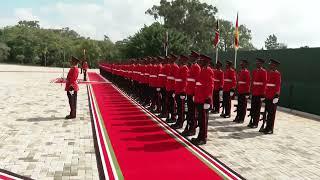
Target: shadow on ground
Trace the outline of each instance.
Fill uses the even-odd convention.
[[[35,122],[50,121],[64,120],[66,118],[64,117],[39,117],[35,118],[32,118],[18,119],[15,121],[20,121]]]

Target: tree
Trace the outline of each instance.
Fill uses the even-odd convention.
[[[164,46],[163,46],[165,34],[167,30],[164,26],[157,22],[149,26],[145,26],[137,33],[133,36],[130,37],[126,40],[118,43],[122,52],[125,56],[127,58],[135,57],[136,58],[140,57],[165,55],[164,52]],[[187,44],[190,44],[189,39],[184,34],[173,29],[168,30],[169,38],[169,53],[181,54],[188,53],[189,48]]]
[[[267,50],[282,49],[287,49],[287,45],[284,43],[278,43],[278,41],[277,37],[273,34],[272,35],[268,35],[270,36],[266,39],[265,44],[265,46]]]
[[[170,29],[174,29],[184,34],[189,39],[189,43],[191,43],[187,46],[191,49],[197,50],[208,54],[212,53],[213,44],[212,40],[214,37],[214,29],[216,21],[215,14],[217,13],[218,9],[215,7],[206,3],[202,3],[198,0],[176,0],[170,2],[166,0],[161,0],[159,6],[155,5],[151,8],[146,11],[146,14],[153,16],[155,20],[163,22],[164,27]],[[234,28],[231,22],[224,20],[220,20],[220,33],[221,41],[219,48],[224,51],[228,50],[233,49]],[[251,42],[252,37],[251,32],[245,25],[239,25],[240,43],[240,50],[255,50]]]
[[[19,20],[18,25],[21,26],[33,28],[40,28],[39,21],[28,21],[22,20],[24,21],[20,21]]]
[[[177,0],[169,2],[165,0],[160,0],[160,6],[155,5],[151,8],[146,11],[146,14],[153,16],[155,20],[163,19],[164,23],[164,27],[170,29],[174,29],[188,36],[191,44],[189,44],[190,48],[198,50],[209,51],[212,49],[212,44],[210,38],[214,26],[215,20],[215,16],[214,16],[217,12],[217,8],[207,4],[208,3],[202,3],[198,0]]]
[[[10,53],[10,48],[5,44],[0,42],[0,62],[6,61],[7,60]]]
[[[266,39],[265,44],[266,49],[269,50],[278,49],[279,45],[278,41],[277,43],[277,38],[273,33],[272,35],[268,35],[270,36]]]
[[[16,58],[20,63],[21,61],[21,64],[25,64],[24,63],[25,56],[23,55],[17,55]]]

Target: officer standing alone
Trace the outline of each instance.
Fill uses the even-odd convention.
[[[70,61],[71,67],[69,71],[67,76],[66,83],[65,91],[67,91],[67,94],[69,102],[70,110],[70,114],[66,116],[66,119],[72,119],[76,118],[76,113],[77,97],[77,93],[79,89],[77,82],[79,71],[78,67],[79,59],[76,58],[72,56]]]

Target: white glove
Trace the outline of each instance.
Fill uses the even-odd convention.
[[[175,96],[174,92],[172,95],[173,99]]]
[[[210,104],[205,103],[203,106],[204,109],[206,110],[210,108]]]
[[[230,96],[233,96],[234,94],[234,92],[230,92]]]
[[[250,96],[248,95],[244,97],[247,99],[249,99]]]
[[[68,92],[72,95],[74,95],[74,91],[73,90]]]
[[[195,99],[193,95],[192,100],[193,102]]]
[[[181,100],[185,99],[185,96],[180,96],[180,99],[183,99]]]
[[[264,101],[265,99],[266,98],[261,98],[261,101]]]
[[[158,91],[162,90],[160,88],[156,88],[156,91],[160,92]]]
[[[275,104],[279,102],[279,98],[274,98],[273,100],[273,104]]]
[[[221,91],[223,90],[219,91],[219,96],[223,96],[223,91]]]

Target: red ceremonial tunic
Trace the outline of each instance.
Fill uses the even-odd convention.
[[[169,91],[173,91],[174,89],[175,81],[173,68],[174,64],[169,64],[168,67],[167,81],[166,86],[166,90]]]
[[[259,68],[261,69],[257,69],[252,72],[252,86],[251,84],[252,94],[254,96],[264,96],[265,94],[266,85],[267,77],[267,71],[263,68]]]
[[[201,70],[200,66],[196,63],[195,63],[193,64],[192,64],[189,70],[187,81],[186,94],[189,95],[194,95],[195,88],[196,84],[196,80],[197,80],[200,74]]]
[[[85,60],[82,64],[82,69],[83,69],[87,70],[89,67],[87,62]]]
[[[249,73],[248,69],[241,69],[239,73],[238,74],[238,85],[237,89],[239,94],[245,94],[250,93],[250,81],[251,83],[250,75],[250,71]]]
[[[77,82],[79,71],[77,67],[76,66],[72,66],[74,67],[71,67],[69,71],[67,76],[66,83],[65,91],[70,91],[71,89],[72,86],[74,91],[78,91],[79,89]]]
[[[184,66],[180,66],[178,72],[177,76],[175,76],[175,93],[178,94],[182,93],[186,93],[187,80],[189,69],[186,65],[182,65]]]
[[[223,89],[224,83],[224,72],[220,69],[216,69],[214,72],[214,89],[215,91],[219,91],[219,90]]]
[[[281,73],[279,71],[275,70],[276,71],[268,71],[267,76],[266,93],[266,98],[268,99],[272,99],[274,98],[276,94],[280,95],[281,85]]]
[[[204,67],[206,68],[202,68],[201,72],[197,80],[195,90],[194,102],[197,103],[208,103],[211,104],[212,102],[212,94],[214,87],[214,71],[209,67]],[[206,101],[206,100],[210,100],[207,102]]]
[[[165,86],[166,75],[165,77],[163,73],[162,75],[163,71],[163,67],[162,64],[157,64],[155,68],[156,76],[155,81],[157,82],[155,83],[156,87],[160,87],[161,88]]]
[[[228,92],[226,91],[230,91],[230,90],[235,88],[236,86],[236,73],[234,69],[232,68],[227,69],[224,73],[224,80],[223,91]]]

